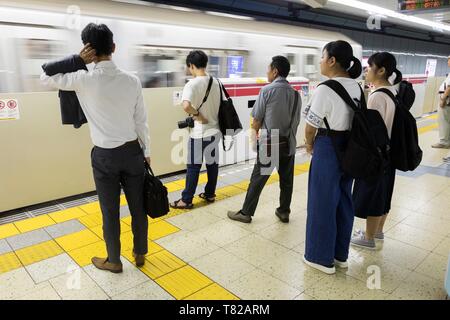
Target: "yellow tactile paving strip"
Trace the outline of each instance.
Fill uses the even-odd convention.
[[[60,237],[55,239],[55,240],[66,252],[74,250],[96,242],[102,240],[98,236],[89,229],[86,229],[81,231]]]
[[[56,222],[47,215],[42,215],[40,216],[20,221],[14,223],[18,230],[22,233],[23,233],[39,229],[55,224]]]
[[[1,239],[9,237],[20,234],[20,232],[13,223],[9,223],[11,224],[0,225],[0,239]]]
[[[14,251],[24,266],[30,265],[37,262],[56,256],[65,252],[55,241],[51,240],[46,242],[45,242],[18,250]]]
[[[0,256],[0,274],[16,269],[21,267],[22,265],[19,259],[15,253],[13,252],[9,252]]]
[[[57,223],[60,223],[78,218],[86,215],[88,214],[79,208],[75,207],[76,208],[72,208],[60,211],[54,212],[47,215]]]
[[[159,285],[173,296],[178,300],[183,299],[197,292],[211,284],[213,284],[213,281],[195,269],[190,266],[185,266],[180,269],[176,270],[161,277],[155,280]]]

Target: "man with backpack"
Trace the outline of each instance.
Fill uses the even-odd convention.
[[[438,110],[439,133],[440,141],[432,146],[432,148],[450,149],[450,73],[439,89],[440,99],[440,104]],[[450,68],[450,55],[448,58],[448,65]]]
[[[290,71],[290,64],[287,58],[282,56],[274,56],[268,68],[268,78],[269,84],[261,89],[259,96],[252,111],[253,123],[252,128],[259,136],[257,160],[253,170],[250,183],[242,209],[238,211],[228,211],[229,219],[245,223],[251,223],[254,214],[262,191],[274,168],[277,168],[280,178],[280,206],[275,212],[276,216],[284,223],[289,223],[290,207],[292,197],[296,146],[296,133],[300,121],[301,99],[298,93],[292,87],[286,79]]]

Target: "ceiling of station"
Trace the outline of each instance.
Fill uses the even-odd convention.
[[[163,0],[144,0],[148,3],[157,3],[161,5],[181,6],[204,11],[212,11],[229,14],[246,16],[262,20],[295,24],[296,23],[309,26],[314,25],[319,25],[325,28],[334,28],[398,36],[406,38],[430,41],[445,44],[450,44],[450,24],[443,29],[428,25],[433,23],[429,20],[421,20],[422,23],[416,23],[409,20],[410,15],[404,15],[398,16],[397,8],[398,4],[397,0],[316,0]],[[388,14],[393,13],[392,16],[381,15],[380,28],[372,29],[368,27],[369,18],[374,14],[366,9],[375,6],[390,10]],[[417,16],[427,19],[433,19],[436,13],[421,13]],[[309,5],[326,2],[325,6],[313,8]],[[450,12],[440,12],[443,19],[449,18]],[[114,0],[131,2],[137,0]]]

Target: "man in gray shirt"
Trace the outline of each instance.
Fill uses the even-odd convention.
[[[243,208],[237,212],[229,211],[227,215],[230,219],[245,223],[250,223],[254,214],[262,191],[274,168],[277,168],[280,178],[280,207],[274,212],[283,223],[289,223],[290,207],[292,197],[296,146],[296,132],[300,122],[301,100],[299,94],[292,87],[286,79],[290,71],[290,63],[284,56],[274,56],[269,66],[267,75],[270,84],[262,88],[252,111],[253,122],[252,127],[259,137],[257,150],[258,150],[257,160],[254,167]]]

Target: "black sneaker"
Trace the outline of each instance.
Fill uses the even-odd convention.
[[[289,223],[289,219],[290,213],[284,213],[280,212],[277,208],[275,212],[275,213],[278,218],[279,218],[281,222],[285,223]]]

